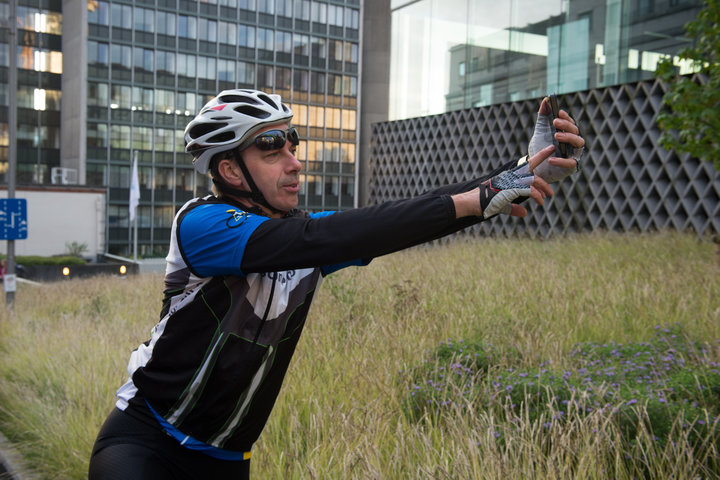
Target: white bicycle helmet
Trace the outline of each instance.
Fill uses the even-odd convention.
[[[188,123],[184,133],[186,152],[192,154],[194,167],[201,174],[207,173],[210,161],[215,154],[236,148],[264,126],[291,120],[293,116],[291,109],[282,103],[280,95],[265,93],[257,90],[235,89],[223,91],[205,105],[194,119]]]

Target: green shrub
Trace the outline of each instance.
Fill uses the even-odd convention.
[[[720,434],[718,425],[720,406],[720,364],[708,361],[708,347],[686,338],[678,327],[656,327],[655,337],[651,341],[625,344],[605,343],[585,343],[576,345],[568,358],[575,363],[561,370],[553,369],[544,364],[530,368],[516,368],[511,365],[512,355],[497,358],[498,348],[479,342],[447,341],[439,345],[425,362],[405,373],[410,385],[404,404],[405,415],[414,422],[426,416],[439,420],[444,409],[471,406],[495,413],[507,423],[542,422],[543,429],[551,429],[554,424],[563,424],[569,419],[585,418],[592,413],[600,413],[614,423],[628,445],[632,445],[642,432],[648,432],[661,450],[678,435],[688,438],[698,451],[699,458],[707,454]]]
[[[16,264],[27,266],[50,265],[83,265],[87,263],[85,260],[76,256],[67,255],[65,256],[56,256],[51,257],[41,256],[17,256],[15,260]]]

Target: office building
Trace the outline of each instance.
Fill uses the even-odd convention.
[[[294,123],[303,139],[298,158],[304,163],[300,207],[310,210],[351,208],[356,205],[361,11],[361,0],[141,0],[17,0],[18,71],[17,186],[75,185],[106,189],[106,251],[124,255],[129,254],[133,236],[128,213],[131,161],[137,153],[139,167],[140,203],[137,211],[139,255],[165,255],[173,214],[186,200],[209,191],[207,177],[195,175],[189,156],[183,152],[183,128],[205,102],[224,88],[256,88],[280,94],[295,112]],[[0,28],[0,176],[0,181],[6,181],[8,142],[8,28]],[[0,16],[9,17],[8,0],[0,4]]]

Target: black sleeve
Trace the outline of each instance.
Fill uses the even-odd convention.
[[[497,175],[503,171],[507,170],[515,166],[518,161],[510,161],[503,165],[502,165],[491,172],[478,178],[467,181],[449,185],[446,185],[426,192],[426,194],[446,194],[451,195],[466,192],[475,188],[482,182]]]
[[[270,219],[259,226],[252,234],[245,249],[241,270],[246,273],[328,266],[362,259],[367,260],[447,235],[480,221],[480,217],[467,217],[459,220],[455,218],[455,209],[451,196],[427,193],[412,199],[392,201],[377,205],[340,212],[320,218],[297,218]]]

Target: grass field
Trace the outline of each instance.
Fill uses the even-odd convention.
[[[411,381],[406,373],[429,359],[441,343],[473,340],[518,353],[494,369],[567,368],[574,345],[585,342],[628,344],[647,340],[660,325],[675,324],[694,339],[707,343],[703,362],[715,366],[720,359],[720,268],[715,262],[712,242],[690,235],[663,233],[650,235],[592,234],[547,240],[517,239],[478,239],[416,249],[377,259],[365,268],[344,270],[325,279],[271,418],[253,452],[252,477],[262,479],[402,479],[631,478],[635,477],[684,479],[719,478],[717,412],[708,412],[705,420],[712,425],[700,456],[678,425],[670,443],[653,443],[653,433],[641,429],[630,442],[602,412],[568,418],[562,424],[520,417],[509,423],[501,418],[502,405],[490,409],[478,408],[472,401],[413,419],[403,412]],[[146,339],[159,314],[162,276],[148,274],[134,277],[67,281],[38,287],[20,285],[13,314],[4,309],[0,314],[0,430],[16,445],[40,479],[85,479],[90,450],[98,429],[114,403],[114,391],[125,379],[129,352]],[[643,401],[637,404],[638,416],[643,414]]]

